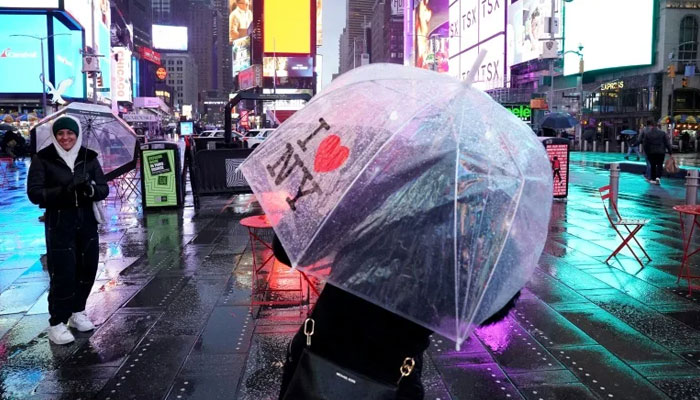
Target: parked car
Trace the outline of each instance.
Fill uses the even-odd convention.
[[[224,130],[207,130],[202,132],[199,136],[200,137],[217,138],[224,138],[225,132]],[[239,140],[243,140],[244,135],[236,131],[232,131],[232,137],[235,141],[236,137]]]
[[[269,128],[265,128],[261,129],[253,129],[247,132],[243,140],[246,142],[249,148],[254,149],[264,141],[268,137],[275,131],[275,129]]]

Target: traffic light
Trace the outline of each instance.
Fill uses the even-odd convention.
[[[685,77],[683,77],[681,83],[682,87],[684,87],[684,88],[688,86],[688,79]]]
[[[676,74],[675,65],[672,64],[667,67],[667,73],[670,78],[675,78]]]
[[[103,87],[103,85],[102,74],[98,74],[97,79],[97,87]]]

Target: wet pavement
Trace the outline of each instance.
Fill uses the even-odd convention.
[[[198,213],[189,202],[183,210],[142,213],[138,201],[122,202],[112,197],[108,202],[109,223],[101,227],[100,270],[86,310],[99,327],[93,333],[77,334],[76,342],[67,346],[50,345],[46,333],[48,276],[40,258],[44,250],[43,226],[37,219],[41,211],[27,201],[24,192],[27,164],[10,167],[0,196],[0,399],[231,399],[264,400],[277,398],[286,344],[302,321],[304,308],[285,306],[250,306],[253,262],[247,230],[239,224],[241,218],[258,212],[251,196],[204,198]],[[686,198],[682,179],[663,179],[661,186],[649,185],[639,174],[621,173],[619,206],[626,217],[652,218],[638,236],[654,260],[643,268],[626,252],[607,265],[603,262],[619,242],[604,215],[597,188],[609,183],[605,163],[624,160],[620,154],[572,153],[570,196],[567,201],[554,203],[549,237],[538,268],[515,309],[503,322],[476,331],[459,352],[452,342],[435,334],[427,354],[423,378],[428,399],[700,399],[700,290],[688,297],[687,285],[675,283],[683,248],[678,216],[670,208]],[[283,274],[274,280],[280,285],[293,285],[295,280]],[[692,156],[683,156],[687,166],[700,165]],[[700,273],[700,257],[691,266]],[[293,300],[295,292],[281,296]]]

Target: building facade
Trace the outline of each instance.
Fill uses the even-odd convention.
[[[175,110],[182,111],[184,106],[191,106],[195,114],[199,107],[198,104],[198,67],[194,60],[192,55],[185,53],[162,53],[162,62],[168,73],[166,79],[166,84],[173,89],[172,96],[172,105]]]
[[[390,0],[376,0],[372,14],[371,27],[371,57],[370,61],[373,63],[390,63],[403,64],[403,8],[397,6],[397,2]]]
[[[339,72],[341,74],[350,70],[358,66],[362,65],[362,54],[368,54],[371,50],[369,31],[369,24],[372,19],[372,11],[375,4],[375,0],[347,0],[346,26],[340,39]]]

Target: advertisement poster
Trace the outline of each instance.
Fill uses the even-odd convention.
[[[568,140],[560,138],[552,138],[543,141],[552,169],[553,179],[553,198],[564,198],[568,196],[568,192],[569,156],[569,149]]]
[[[448,0],[419,0],[415,12],[415,67],[433,70],[440,72],[448,72],[449,68],[449,7]]]
[[[251,54],[250,47],[251,49],[250,35],[242,38],[234,40],[232,48],[232,71],[234,76],[251,65]]]
[[[313,22],[311,17],[312,3],[308,0],[264,0],[263,5],[263,52],[267,55],[288,53],[287,55],[297,54],[302,55],[312,54],[311,42]]]
[[[176,176],[172,167],[175,163],[173,150],[143,150],[143,158],[146,162],[144,169],[144,196],[146,203],[146,207],[163,206],[177,206],[177,199]]]
[[[235,40],[243,37],[248,36],[248,29],[253,20],[253,9],[252,0],[228,0],[229,4],[229,44],[233,44]]]
[[[132,52],[126,47],[115,47],[113,50],[114,56],[112,60],[112,65],[113,69],[112,74],[113,79],[112,84],[112,94],[117,101],[121,101],[132,102],[132,79],[131,72],[132,68],[131,64],[132,58]]]
[[[263,77],[313,77],[313,57],[263,57]],[[276,64],[276,72],[275,69],[275,62]]]

